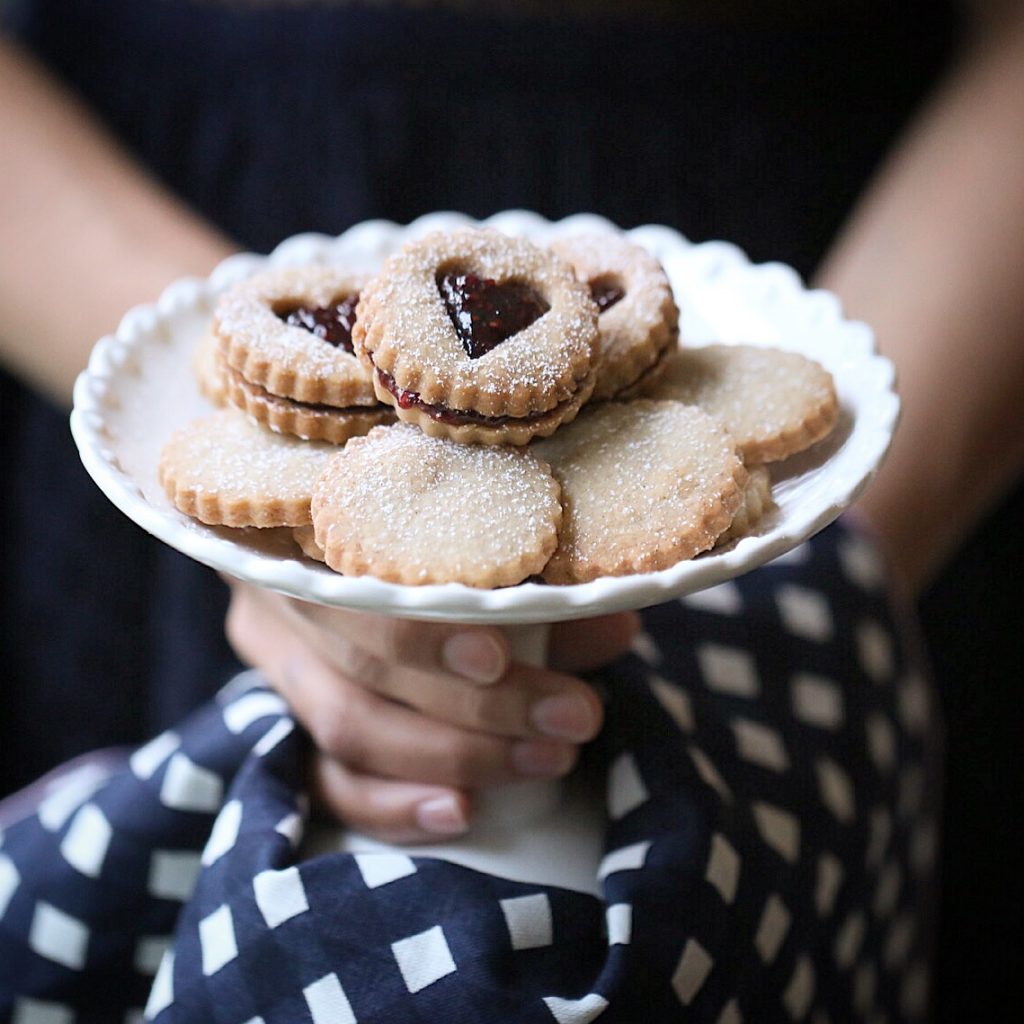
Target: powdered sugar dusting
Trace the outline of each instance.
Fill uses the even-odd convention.
[[[608,403],[583,412],[576,421],[534,447],[550,464],[563,489],[564,518],[559,547],[544,573],[547,580],[560,583],[584,581],[602,575],[613,575],[664,568],[708,548],[728,526],[741,499],[740,488],[746,476],[733,441],[717,421],[696,408],[677,403],[640,400],[626,404]]]
[[[353,273],[341,268],[312,266],[270,270],[238,284],[220,297],[215,316],[215,329],[228,362],[254,384],[264,386],[276,394],[308,402],[326,402],[337,405],[374,404],[375,399],[368,369],[356,356],[326,342],[301,327],[288,325],[277,313],[287,306],[325,307],[347,295],[359,294],[369,279],[367,275]]]
[[[714,345],[698,348],[682,348],[669,359],[665,371],[646,392],[651,397],[693,403],[723,421],[750,462],[775,461],[805,448],[832,430],[838,415],[838,403],[831,376],[816,362],[798,354],[775,349],[738,345]]]
[[[259,526],[300,525],[309,521],[309,507],[314,483],[336,448],[329,444],[304,441],[264,429],[235,409],[225,409],[194,421],[171,437],[161,453],[160,478],[178,508],[207,522]]]
[[[569,399],[589,376],[598,353],[597,310],[586,287],[577,281],[570,267],[551,252],[520,238],[511,238],[491,229],[432,234],[412,243],[386,261],[380,275],[363,292],[354,338],[376,367],[393,377],[400,388],[418,393],[427,403],[494,416],[524,417],[548,410]],[[522,281],[536,290],[551,307],[543,316],[478,359],[469,359],[451,323],[437,286],[437,276],[455,268],[499,281]]]
[[[530,453],[518,449],[465,445],[426,436],[413,426],[401,425],[377,428],[351,443],[332,461],[315,488],[312,513],[318,542],[325,550],[328,564],[345,573],[371,572],[383,578],[416,583],[459,581],[472,586],[508,586],[540,570],[555,546],[561,513],[557,485],[545,464]]]
[[[653,365],[667,348],[675,344],[678,336],[678,311],[670,283],[660,263],[641,246],[618,233],[604,232],[572,236],[552,242],[551,250],[571,264],[580,280],[588,283],[609,278],[625,291],[622,299],[599,315],[600,356],[597,381],[593,395],[594,399],[608,398],[633,385],[643,373]]]

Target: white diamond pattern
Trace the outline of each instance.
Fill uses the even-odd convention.
[[[441,926],[436,926],[423,932],[398,941],[392,944],[392,950],[405,984],[410,993],[416,993],[454,972],[457,968]]]
[[[714,692],[742,698],[754,699],[761,692],[761,685],[752,656],[746,651],[713,643],[703,643],[697,649],[698,664],[704,684]]]

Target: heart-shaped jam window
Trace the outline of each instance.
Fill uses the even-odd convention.
[[[312,307],[302,305],[278,312],[278,317],[290,326],[302,328],[331,345],[350,353],[354,353],[351,335],[359,294],[352,294],[343,297],[326,306]]]
[[[509,338],[523,330],[546,313],[551,306],[528,284],[513,281],[501,283],[469,273],[449,272],[439,277],[437,283],[439,292],[462,345],[471,359],[479,358]]]

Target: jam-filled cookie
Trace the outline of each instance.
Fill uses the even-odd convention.
[[[547,464],[526,448],[456,444],[448,439],[431,437],[409,424],[377,428],[345,445],[329,462],[316,485],[311,506],[316,540],[329,567],[348,575],[370,574],[385,580],[412,585],[457,582],[474,587],[500,587],[516,584],[541,570],[555,548],[562,515],[558,486]]]
[[[451,233],[435,233],[409,244],[387,260],[380,274],[363,289],[352,338],[370,367],[377,396],[394,407],[400,419],[414,424],[430,435],[473,444],[524,444],[536,436],[545,436],[573,418],[593,390],[598,349],[597,308],[586,285],[577,280],[571,268],[549,250],[490,229],[465,229]]]
[[[337,447],[329,444],[307,442],[264,429],[237,410],[229,407],[194,421],[173,435],[161,452],[158,478],[178,510],[209,525],[263,528],[309,524],[313,484]]]
[[[534,446],[550,465],[562,488],[563,521],[557,550],[543,572],[545,581],[558,584],[582,583],[601,577],[661,570],[710,548],[729,526],[740,505],[747,474],[733,440],[719,422],[697,408],[674,402],[639,400],[625,403],[611,402],[589,407],[576,421]]]
[[[312,266],[269,270],[237,285],[224,294],[217,306],[213,328],[219,340],[225,393],[229,401],[272,429],[305,438],[341,443],[393,418],[393,414],[378,402],[367,370],[354,353],[351,334],[357,302],[366,277],[337,268]]]
[[[838,421],[839,404],[831,375],[818,363],[799,354],[776,349],[742,345],[711,345],[704,347],[680,348],[668,358],[664,373],[644,391],[645,396],[696,405],[720,419],[735,438],[748,465],[781,460],[804,449],[828,435]]]
[[[551,249],[572,265],[578,277],[586,283],[599,309],[600,357],[592,400],[626,396],[633,387],[653,377],[664,363],[664,358],[678,344],[678,311],[670,283],[660,263],[641,246],[616,233],[602,232],[565,238],[552,242]]]

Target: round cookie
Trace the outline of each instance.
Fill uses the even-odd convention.
[[[804,449],[828,435],[838,421],[839,405],[831,375],[815,361],[792,352],[744,345],[710,345],[705,347],[679,348],[668,357],[664,372],[644,392],[646,397],[694,404],[720,419],[734,437],[748,465],[781,460]]]
[[[331,569],[350,575],[370,574],[384,580],[413,585],[456,582],[475,587],[508,587],[540,572],[555,548],[562,514],[558,485],[546,464],[531,452],[520,448],[460,445],[443,438],[432,438],[409,424],[376,428],[363,438],[354,439],[331,459],[315,487],[311,507],[316,541]]]
[[[209,525],[261,527],[298,526],[310,523],[310,507],[313,485],[330,456],[338,450],[334,445],[302,441],[265,430],[234,408],[226,408],[192,422],[174,434],[161,451],[159,480],[178,510]]]
[[[430,435],[473,444],[525,444],[534,436],[545,436],[574,417],[593,389],[598,351],[597,309],[586,286],[577,280],[571,268],[550,251],[490,229],[466,229],[451,233],[435,233],[409,244],[386,261],[380,274],[362,290],[352,339],[371,369],[379,399],[394,406],[400,419],[415,424]]]
[[[719,422],[695,407],[673,402],[641,400],[625,403],[603,403],[588,409],[574,422],[534,447],[549,464],[562,487],[563,519],[558,548],[542,574],[546,582],[564,584],[585,582],[601,577],[662,570],[713,546],[718,536],[728,528],[740,503],[747,474],[734,442]]]
[[[616,233],[604,232],[569,237],[552,242],[550,248],[573,267],[578,277],[586,283],[599,309],[600,354],[595,385],[591,400],[607,399],[622,395],[656,372],[678,341],[678,311],[669,280],[659,262],[641,246]]]

